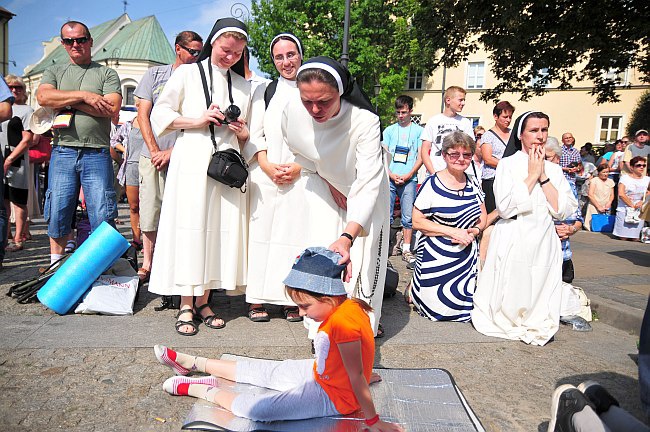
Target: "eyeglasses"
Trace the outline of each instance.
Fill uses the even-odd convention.
[[[646,167],[646,164],[635,164],[634,167],[640,167],[642,168]]]
[[[298,54],[295,52],[288,52],[285,56],[280,54],[273,57],[275,63],[281,63],[285,61],[285,59],[289,61],[293,61],[293,60],[298,58]]]
[[[89,37],[83,36],[85,37],[73,38],[62,38],[63,45],[64,44],[70,46],[72,46],[75,42],[80,45],[85,43],[89,41]]]
[[[184,46],[180,44],[177,45],[179,46],[189,53],[190,55],[194,57],[198,57],[201,51],[199,50],[192,49]]]
[[[445,154],[453,161],[457,161],[460,157],[462,155],[464,160],[468,160],[472,158],[472,153],[449,152],[448,152]]]
[[[553,155],[545,155],[545,160],[550,161],[551,161],[557,157],[555,154],[551,154]]]
[[[621,143],[626,144],[630,143],[629,142],[629,140],[621,140]]]

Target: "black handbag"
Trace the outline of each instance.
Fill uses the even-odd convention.
[[[248,176],[248,165],[238,151],[234,149],[227,149],[219,152],[214,133],[214,125],[210,123],[209,127],[212,141],[215,151],[212,156],[207,171],[207,175],[213,179],[232,188],[239,188],[243,194],[246,190],[245,186]],[[206,77],[201,63],[197,63],[200,72],[206,100],[206,104],[209,109],[211,102],[211,97],[208,89]],[[235,103],[232,96],[232,85],[230,71],[228,69],[227,74],[229,96],[231,104]],[[212,88],[212,67],[209,69],[211,86]]]
[[[207,175],[213,179],[231,187],[241,188],[245,185],[248,176],[247,165],[242,156],[235,149],[227,149],[223,151],[218,151],[212,155],[207,171]]]

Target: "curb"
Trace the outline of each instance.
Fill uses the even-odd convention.
[[[598,296],[594,294],[589,294],[589,298],[591,303],[591,310],[597,313],[598,320],[630,334],[639,335],[639,334],[645,311],[631,306]]]

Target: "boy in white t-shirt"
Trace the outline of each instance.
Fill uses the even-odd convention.
[[[461,130],[474,139],[473,127],[470,120],[458,114],[464,109],[466,92],[463,88],[456,86],[452,86],[447,88],[444,95],[445,101],[445,110],[440,114],[435,115],[429,119],[421,136],[422,144],[421,151],[423,164],[426,168],[428,176],[445,168],[446,164],[441,154],[442,142],[446,135],[456,130]]]

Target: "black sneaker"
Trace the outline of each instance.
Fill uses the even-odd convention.
[[[595,411],[599,415],[607,411],[612,405],[619,406],[618,401],[601,385],[597,382],[590,380],[582,383],[577,387],[595,407]]]
[[[548,432],[572,432],[576,431],[571,420],[575,414],[580,412],[587,406],[593,407],[590,401],[574,386],[566,384],[558,387],[554,392],[552,398],[552,416],[549,423]]]

